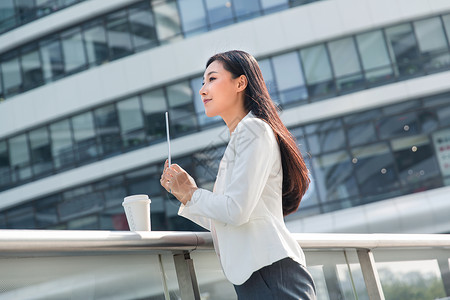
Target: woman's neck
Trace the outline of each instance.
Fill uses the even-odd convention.
[[[230,134],[231,135],[237,126],[240,121],[249,113],[243,109],[236,112],[221,116],[222,118],[225,122],[229,130]]]

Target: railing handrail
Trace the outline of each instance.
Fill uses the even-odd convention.
[[[59,254],[69,253],[76,254],[103,252],[152,252],[157,253],[202,250],[213,250],[213,244],[211,234],[207,232],[142,231],[138,232],[120,231],[86,231],[56,230],[0,230],[0,256],[17,255],[24,254],[28,255]],[[295,233],[294,236],[303,249],[336,249],[351,248],[360,249],[393,248],[442,247],[450,247],[450,235],[442,234],[348,234],[334,233],[330,234],[320,233]]]

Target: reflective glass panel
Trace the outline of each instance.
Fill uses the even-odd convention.
[[[403,24],[392,27],[386,29],[387,44],[391,58],[395,65],[395,71],[398,76],[412,76],[419,72],[421,65],[418,59],[419,57],[419,51],[411,24]]]
[[[40,61],[39,53],[37,48],[35,48],[22,54],[21,60],[22,64],[23,80],[23,86],[25,90],[28,90],[43,84],[44,78],[43,72]]]
[[[362,87],[363,83],[363,78],[361,73],[361,69],[358,56],[353,38],[345,38],[328,43],[328,46],[336,80],[336,83],[339,90],[351,90],[357,88]]]
[[[160,41],[164,41],[175,37],[181,34],[181,24],[176,3],[175,0],[167,0],[167,1],[156,3],[157,2],[152,2],[153,11],[156,19],[156,26],[158,37]]]
[[[354,146],[364,144],[375,141],[377,138],[375,129],[372,122],[368,122],[366,123],[362,123],[349,127],[347,133],[348,131],[348,138],[350,146]]]
[[[94,111],[94,115],[97,132],[97,136],[99,137],[100,141],[100,148],[103,155],[113,154],[118,153],[121,149],[121,140],[120,136],[119,123],[116,110],[113,104],[98,108]]]
[[[63,33],[61,38],[65,67],[65,72],[69,73],[77,71],[86,66],[86,60],[83,42],[80,30],[81,29],[77,28],[64,33]]]
[[[42,42],[40,48],[41,52],[42,66],[44,71],[44,75],[46,82],[52,81],[53,79],[58,77],[64,74],[64,63],[62,57],[62,52],[60,42],[59,40],[51,40],[49,41]]]
[[[415,30],[424,66],[427,70],[439,69],[450,65],[450,55],[448,51],[447,41],[440,17],[436,17],[427,19],[414,22]]]
[[[174,133],[179,133],[189,131],[196,129],[197,123],[195,113],[196,113],[193,102],[193,92],[188,82],[184,82],[177,84],[171,85],[167,87],[167,93],[168,101],[170,109],[170,126]]]
[[[380,138],[385,139],[390,137],[412,135],[416,134],[420,132],[420,126],[417,119],[416,114],[412,112],[394,116],[389,116],[381,118],[377,121],[376,126]]]
[[[406,186],[407,192],[415,192],[436,187],[441,185],[439,174],[440,174],[433,148],[427,136],[418,135],[418,136],[409,137],[392,140],[391,144],[396,164],[402,184]]]
[[[10,183],[10,164],[8,152],[7,145],[6,141],[2,140],[4,141],[0,141],[0,186],[5,186]]]
[[[360,54],[363,67],[366,75],[366,79],[370,82],[374,82],[388,80],[392,78],[393,74],[388,53],[382,31],[378,30],[357,35],[356,38],[358,49]]]
[[[102,22],[96,22],[87,25],[83,32],[88,60],[89,64],[94,65],[103,63],[107,61],[109,56],[107,43],[106,38],[106,32]]]
[[[72,117],[72,123],[75,145],[74,149],[77,161],[82,162],[86,162],[91,160],[97,157],[98,153],[95,132],[94,122],[93,117],[91,112],[87,112],[76,116]]]
[[[334,153],[313,157],[314,174],[316,178],[316,187],[318,188],[321,199],[329,202],[334,200],[345,199],[357,195],[358,191],[356,182],[353,173],[353,168],[351,160],[346,151],[340,151]],[[334,209],[342,208],[346,205],[345,201],[340,201]]]
[[[165,112],[167,111],[167,107],[166,100],[163,89],[156,90],[145,93],[141,96],[144,114],[145,123],[147,136],[151,140],[155,140],[160,139],[166,136]],[[172,115],[168,117],[171,119]]]
[[[263,9],[269,11],[275,11],[283,9],[288,7],[288,0],[261,0],[261,4]]]
[[[60,198],[59,195],[54,195],[49,197],[47,197],[34,202],[35,211],[36,227],[42,229],[51,226],[56,225],[59,221],[58,219],[57,204]]]
[[[261,14],[260,10],[261,10],[260,4],[259,0],[246,0],[248,1],[233,0],[234,11],[236,15],[239,20],[247,19]]]
[[[138,96],[133,98],[125,100],[118,102],[117,106],[120,125],[121,132],[123,143],[125,147],[135,147],[141,145],[145,141],[144,122],[141,108]]]
[[[48,131],[46,127],[43,127],[29,132],[29,137],[31,150],[31,154],[33,165],[33,169],[34,175],[38,175],[52,171],[53,163],[50,141]]]
[[[22,206],[24,207],[15,208],[11,210],[7,213],[7,220],[8,228],[11,229],[31,229],[35,228],[35,223],[33,207],[31,206]]]
[[[286,54],[276,56],[272,58],[273,66],[276,79],[277,83],[277,87],[280,94],[281,102],[285,104],[288,103],[300,100],[304,100],[307,99],[308,95],[305,85],[300,63],[300,60],[297,52],[291,52]]]
[[[21,24],[24,24],[36,18],[36,11],[35,2],[32,0],[15,0],[16,5],[16,9],[17,15]]]
[[[308,85],[308,91],[311,97],[329,94],[335,90],[334,85],[332,78],[332,74],[331,67],[326,48],[324,44],[309,47],[301,50],[300,53],[302,60],[304,68],[305,73],[306,81]]]
[[[5,56],[2,58],[1,69],[3,76],[4,91],[6,95],[14,95],[19,93],[21,88],[22,82],[22,77],[20,67],[19,57],[15,54]]]
[[[6,31],[6,30],[15,26],[16,26],[15,12],[14,5],[14,0],[4,0],[0,1],[0,32]]]
[[[278,102],[278,97],[277,86],[272,66],[271,61],[270,59],[265,59],[258,61],[259,66],[261,70],[264,80],[265,83],[271,97],[275,102]]]
[[[26,179],[31,177],[30,158],[29,148],[28,146],[26,134],[22,134],[9,139],[9,155],[11,167],[11,172],[13,181],[18,181]]]
[[[231,1],[225,0],[206,0],[206,4],[208,13],[208,17],[209,23],[214,25],[216,23],[222,23],[227,24],[232,22],[233,15],[232,12],[232,6]]]
[[[204,32],[207,30],[207,26],[205,9],[203,0],[178,0],[178,4],[180,8],[180,12],[181,22],[185,36],[189,36],[191,31],[197,33],[200,32]]]
[[[446,128],[435,132],[432,135],[433,143],[436,155],[441,172],[442,175],[446,177],[450,176],[450,129]]]
[[[157,45],[157,39],[156,34],[155,23],[151,11],[150,7],[149,2],[144,2],[137,5],[129,9],[129,20],[131,29],[131,33],[133,44],[135,48],[140,48],[153,46]]]
[[[447,40],[450,40],[450,14],[449,14],[442,16],[442,18],[444,25],[447,36]]]
[[[113,59],[115,59],[131,54],[133,49],[131,40],[130,31],[128,20],[127,16],[126,11],[119,11],[119,12],[111,14],[107,16],[107,24],[106,26],[107,30],[107,34],[110,56]]]
[[[359,184],[360,192],[363,197],[363,202],[366,203],[385,198],[392,197],[399,194],[400,183],[396,173],[394,159],[388,145],[383,143],[352,149],[352,162],[354,165],[356,178]]]
[[[72,164],[74,160],[73,146],[71,129],[69,120],[67,119],[51,124],[50,127],[51,144],[52,150],[51,148],[54,163],[56,168],[62,168]]]
[[[443,27],[441,22],[440,17],[431,18],[414,22],[414,26],[419,47],[420,51],[424,53],[436,50],[447,49],[447,43]]]

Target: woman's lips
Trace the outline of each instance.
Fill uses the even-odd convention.
[[[213,99],[204,99],[203,102],[205,104],[212,100]]]

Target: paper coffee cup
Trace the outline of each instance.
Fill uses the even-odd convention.
[[[150,205],[151,201],[147,195],[141,194],[143,195],[133,195],[125,197],[122,205],[125,211],[129,227],[131,231],[151,231],[150,212]]]

